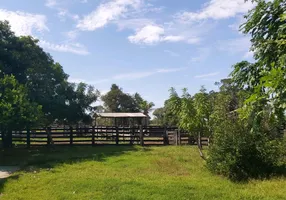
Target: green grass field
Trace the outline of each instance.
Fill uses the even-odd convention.
[[[224,199],[228,200],[253,199],[261,200],[266,199],[272,200],[277,199],[286,200],[286,178],[274,178],[270,180],[253,180],[247,183],[234,183],[222,177],[211,174],[205,167],[205,162],[199,157],[199,153],[195,147],[176,147],[172,146],[164,147],[148,147],[144,148],[140,147],[124,146],[104,146],[100,147],[59,147],[53,150],[43,149],[30,151],[17,149],[10,151],[0,152],[0,165],[20,165],[23,169],[7,179],[0,182],[0,199],[6,200],[23,199],[31,200],[70,199],[120,199],[125,200],[130,199],[154,199],[158,200],[163,199]]]

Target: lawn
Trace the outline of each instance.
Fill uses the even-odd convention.
[[[158,200],[163,199],[236,199],[255,199],[259,200],[268,199],[286,199],[286,178],[274,178],[270,180],[253,180],[246,183],[234,183],[222,177],[211,174],[205,167],[205,161],[201,159],[196,148],[187,146],[177,147],[173,146],[161,147],[148,147],[144,148],[136,146],[100,146],[98,147],[57,147],[56,149],[50,150],[43,148],[39,150],[25,150],[15,149],[12,151],[0,152],[0,165],[13,165],[17,164],[21,166],[23,170],[16,173],[9,178],[0,182],[0,199],[6,200],[23,199],[35,200],[66,199],[143,199],[154,199]]]

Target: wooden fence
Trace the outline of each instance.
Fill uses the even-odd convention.
[[[181,132],[175,127],[166,128],[166,127],[151,126],[145,127],[141,126],[133,127],[117,127],[111,126],[107,127],[97,126],[92,127],[78,128],[73,127],[65,128],[55,128],[35,129],[16,131],[11,131],[1,132],[0,142],[5,143],[8,147],[19,146],[23,146],[27,147],[36,146],[65,145],[125,145],[131,145],[135,144],[142,145],[181,145],[196,144],[196,140],[187,133]],[[201,138],[201,143],[207,145],[208,143],[208,138]]]

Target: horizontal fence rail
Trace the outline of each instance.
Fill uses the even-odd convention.
[[[189,134],[178,130],[176,127],[169,127],[149,126],[145,127],[141,126],[131,127],[101,126],[95,126],[91,127],[83,127],[79,128],[75,127],[53,127],[34,129],[15,131],[0,131],[0,146],[12,147],[16,145],[29,147],[34,146],[68,145],[119,145],[185,145],[193,145],[197,144],[196,139]],[[202,145],[209,145],[209,138],[201,138],[200,140]]]

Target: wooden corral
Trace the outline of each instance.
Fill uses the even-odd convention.
[[[134,145],[132,144],[141,145],[186,145],[197,144],[196,140],[189,134],[178,131],[177,127],[173,127],[145,126],[124,127],[114,126],[94,126],[92,127],[78,128],[74,127],[64,128],[47,128],[5,132],[1,132],[0,140],[10,141],[11,146],[24,146],[28,147],[35,146],[68,145]],[[202,144],[207,145],[203,137]]]

